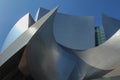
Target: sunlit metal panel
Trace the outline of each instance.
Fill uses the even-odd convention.
[[[56,13],[56,15],[54,21],[54,33],[56,41],[61,44],[67,47],[80,50],[83,50],[91,48],[95,46],[94,33],[94,17],[92,16],[76,16],[60,13]],[[38,9],[38,11],[36,15],[37,16],[37,20],[38,20],[50,10],[48,10],[43,8],[39,8],[41,9]]]
[[[48,13],[39,20],[28,29],[19,37],[6,49],[0,54],[0,66],[1,66],[10,58],[17,52],[27,44],[32,37],[37,31],[38,29],[39,31],[39,29],[47,20],[56,10],[58,8],[56,7]]]
[[[106,79],[109,77],[111,77],[112,80],[112,77],[119,76],[120,76],[120,71],[119,73],[120,67],[119,69],[120,63],[119,64],[120,60],[120,44],[118,44],[120,40],[120,32],[119,28],[115,30],[117,30],[117,32],[113,33],[112,37],[106,41],[106,42],[99,46],[95,48],[90,49],[83,51],[77,51],[73,50],[74,54],[77,54],[77,56],[88,64],[96,68],[103,70],[114,70],[112,71],[102,77],[106,77]],[[108,26],[104,26],[108,24],[111,24],[111,20],[110,23],[108,19],[107,23],[103,26],[105,27],[109,27]],[[119,26],[120,21],[118,24],[116,22],[116,27],[120,27]],[[106,22],[102,23],[104,24]],[[117,80],[119,80],[118,77]],[[114,23],[115,25],[115,20]],[[110,26],[113,27],[115,26]]]
[[[119,75],[119,73],[115,76],[114,74],[114,77],[109,75],[110,76],[105,76],[108,74],[113,70],[118,68],[120,64],[120,44],[118,44],[120,41],[120,30],[118,29],[117,31],[111,38],[101,45],[97,47],[89,49],[84,51],[78,50],[74,50],[73,48],[67,47],[55,41],[55,38],[53,32],[53,27],[54,27],[52,23],[53,23],[51,19],[47,22],[49,23],[46,22],[42,28],[35,34],[31,40],[28,45],[28,51],[27,49],[28,57],[28,63],[32,74],[35,79],[36,80],[42,79],[47,80],[65,80],[74,79],[74,77],[77,77],[76,80],[97,80],[101,80],[114,79],[119,80],[120,73]],[[67,70],[66,66],[69,65],[68,69]],[[63,57],[61,57],[61,54],[63,54],[64,57]],[[65,58],[69,60],[64,60],[64,58],[65,56]],[[66,74],[62,73],[64,70]],[[68,63],[64,64],[64,61]],[[61,67],[56,67],[59,65]],[[61,73],[64,74],[65,75],[61,75]],[[76,69],[78,70],[80,71],[76,71]],[[73,62],[72,64],[70,63]],[[106,27],[105,25],[104,27]],[[62,61],[63,59],[63,63]],[[63,69],[62,67],[63,65]]]
[[[11,44],[23,33],[29,28],[27,27],[30,27],[34,22],[34,21],[29,13],[28,13],[20,19],[14,26],[8,34],[6,38],[2,47],[1,52],[2,52]]]
[[[71,74],[72,70],[74,67],[76,63],[76,59],[75,56],[74,56],[63,50],[62,49],[61,47],[57,45],[55,39],[54,40],[53,30],[53,26],[55,14],[55,12],[44,24],[37,32],[32,38],[28,44],[27,51],[27,60],[30,71],[30,72],[34,78],[36,80],[66,80],[68,79],[70,74]]]

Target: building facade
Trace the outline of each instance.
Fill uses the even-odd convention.
[[[105,42],[106,41],[105,34],[103,27],[104,26],[98,26],[96,27],[95,28],[95,46],[97,46]]]
[[[36,12],[35,22],[29,14],[28,14],[19,20],[11,30],[6,38],[5,42],[4,42],[2,51],[0,54],[0,79],[3,80],[23,80],[30,78],[28,79],[35,80],[119,80],[120,78],[120,68],[119,64],[120,58],[120,52],[119,47],[120,49],[120,44],[118,44],[120,41],[120,32],[119,27],[120,21],[102,14],[102,26],[98,27],[94,27],[94,17],[92,16],[76,16],[60,13],[57,12],[58,7],[53,8],[55,9],[49,10],[42,8],[38,9],[37,14]],[[15,35],[12,33],[16,33],[16,30],[19,34]],[[21,29],[23,29],[22,32],[21,31],[20,33]],[[21,28],[21,26],[23,27],[25,28]],[[7,41],[10,40],[10,42]],[[17,76],[19,77],[14,77]]]

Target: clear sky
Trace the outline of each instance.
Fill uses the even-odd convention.
[[[120,19],[120,0],[0,0],[0,49],[1,47],[1,46],[4,40],[7,35],[8,31],[10,31],[10,30],[19,19],[27,13],[30,12],[34,19],[34,17],[36,12],[39,7],[43,7],[48,9],[52,9],[53,8],[57,5],[60,5],[60,7],[58,11],[64,13],[75,15],[82,16],[95,16],[95,25],[100,25],[101,23],[101,14],[103,13],[107,14],[107,15],[115,18]]]

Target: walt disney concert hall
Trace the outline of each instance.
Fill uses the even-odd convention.
[[[4,42],[0,51],[0,80],[120,80],[120,20],[115,19],[104,14],[102,16],[102,24],[99,26],[95,26],[94,21],[94,17],[92,16],[75,16],[61,13],[57,12],[58,7],[53,8],[55,9],[49,10],[43,8],[39,8],[36,14],[35,19],[33,19],[31,15],[28,13],[21,18],[12,28],[8,33],[8,34]]]

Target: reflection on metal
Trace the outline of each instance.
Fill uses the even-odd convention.
[[[43,8],[39,8],[37,11],[36,15],[35,16],[35,21],[37,21],[47,13],[50,11],[48,10]]]
[[[0,54],[0,66],[3,64],[11,57],[22,48],[27,44],[32,37],[36,32],[44,23],[45,22],[46,22],[49,17],[53,14],[57,7],[55,8],[49,12],[49,13],[44,16],[34,24],[28,29],[19,37],[6,49]]]
[[[54,21],[53,29],[54,31],[55,39],[58,43],[70,48],[75,49],[84,50],[94,47],[95,45],[94,34],[95,36],[94,31],[95,33],[94,28],[94,17],[92,16],[77,16],[69,15],[61,13],[56,13],[56,15]],[[39,19],[49,11],[49,10],[43,8],[39,8],[41,9],[38,9],[38,11],[36,15],[37,17],[35,18]]]
[[[118,44],[120,40],[119,36],[120,38],[120,30],[119,30],[113,35],[115,36],[113,36],[107,41],[101,45],[95,48],[84,51],[80,52],[82,51],[75,51],[75,55],[76,54],[87,63],[93,66],[101,69],[106,69],[104,70],[109,69],[107,70],[112,69],[113,69],[117,67],[119,64],[118,62],[120,61],[120,51],[119,49],[120,45]]]
[[[118,44],[120,40],[120,32],[119,28],[115,34],[107,41],[101,45],[97,47],[89,49],[84,51],[78,50],[72,49],[74,48],[67,47],[61,44],[55,40],[53,28],[55,19],[55,14],[53,14],[53,16],[49,18],[47,22],[45,22],[41,29],[37,31],[37,32],[32,38],[28,44],[27,51],[27,56],[28,66],[32,75],[33,76],[35,80],[41,80],[39,79],[46,80],[94,80],[92,79],[99,80],[104,80],[113,79],[119,80],[120,78],[117,76],[120,76],[120,74],[115,75],[115,77],[111,76],[107,76],[109,73],[113,71],[120,66],[120,44]],[[108,22],[107,23],[103,23],[103,28],[104,26],[105,28],[107,24],[111,24]],[[103,22],[105,18],[103,16]],[[56,15],[57,17],[57,14]]]
[[[104,70],[109,69],[107,70],[112,69],[114,69],[120,65],[119,63],[120,59],[120,44],[118,44],[120,40],[120,30],[118,29],[116,33],[112,33],[114,34],[111,38],[101,45],[95,48],[84,51],[83,52],[79,51],[75,51],[76,54],[87,63],[93,66],[101,69],[106,69]],[[107,22],[109,21],[106,21],[106,18],[109,20],[107,17],[103,17],[103,25],[105,26],[102,26],[107,28],[105,29],[109,29],[110,28],[106,26],[109,24],[111,24],[111,21]],[[111,26],[112,30],[114,30],[114,26]],[[120,27],[119,26],[116,22],[116,27]],[[115,24],[115,19],[114,22],[113,24]],[[120,24],[120,21],[119,22]]]
[[[6,38],[2,47],[1,53],[2,52],[12,43],[23,33],[29,28],[27,27],[30,27],[34,22],[34,21],[29,13],[28,13],[20,19],[14,26],[8,34]]]
[[[38,10],[36,17],[36,23],[34,23],[31,27],[27,29],[18,36],[13,41],[0,55],[0,66],[4,65],[6,61],[7,61],[13,56],[18,53],[22,53],[25,50],[25,52],[27,56],[27,66],[30,73],[34,79],[35,80],[119,80],[120,78],[120,43],[119,45],[120,39],[120,31],[119,27],[120,21],[109,17],[105,15],[103,15],[103,26],[105,30],[107,41],[100,45],[96,47],[92,46],[95,44],[94,37],[93,21],[93,17],[77,17],[64,14],[58,13],[56,11],[58,7],[55,7],[53,10],[49,11],[49,12],[42,8]],[[26,63],[20,63],[19,68],[26,74],[25,70],[22,70],[21,67],[26,65]],[[79,42],[83,42],[86,44],[78,44],[78,40],[82,40]],[[21,61],[25,61],[24,55]],[[28,46],[25,49],[24,49],[24,46]],[[40,14],[42,10],[43,12],[44,13]],[[79,28],[75,26],[80,26]],[[22,52],[18,52],[22,50]],[[72,32],[72,34],[69,33]],[[77,36],[79,35],[80,37]],[[93,47],[95,48],[90,48]]]

